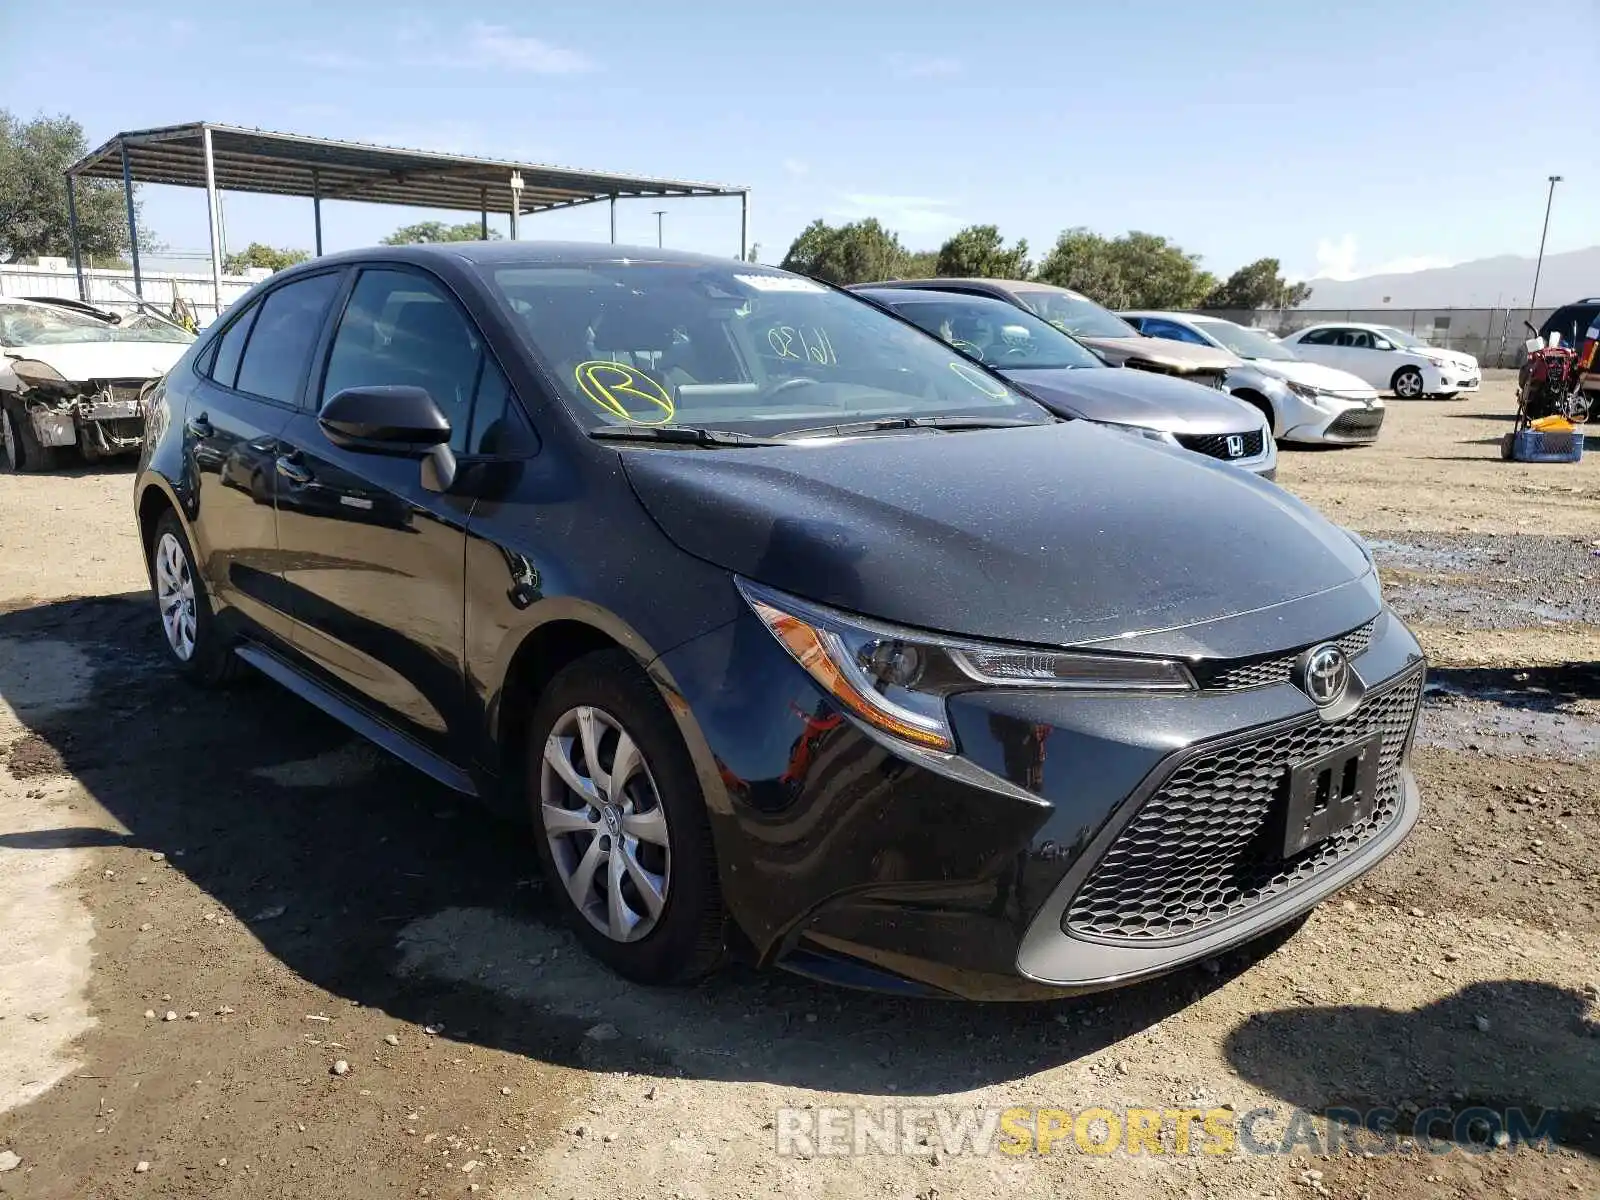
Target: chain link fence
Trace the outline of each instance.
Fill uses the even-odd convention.
[[[1555,310],[1554,306],[1535,309],[1531,317],[1525,308],[1398,308],[1361,309],[1203,310],[1205,314],[1268,330],[1280,336],[1311,325],[1346,322],[1396,327],[1434,346],[1472,354],[1483,367],[1519,367],[1525,355],[1523,343],[1529,335],[1522,322],[1529,318],[1537,329]],[[1562,330],[1563,340],[1576,344],[1585,330]]]

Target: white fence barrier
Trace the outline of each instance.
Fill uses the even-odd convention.
[[[184,298],[203,327],[217,316],[211,275],[157,271],[141,271],[144,300],[168,311],[175,297]],[[78,281],[69,261],[57,260],[41,265],[0,264],[0,297],[48,296],[77,299]],[[119,310],[131,310],[136,298],[132,269],[85,268],[84,275],[86,298],[92,304]],[[221,286],[222,305],[224,309],[267,273],[263,271],[250,276],[223,275]]]

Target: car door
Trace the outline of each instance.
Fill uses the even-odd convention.
[[[287,641],[292,629],[279,573],[274,464],[330,304],[340,284],[341,272],[333,271],[295,278],[257,298],[231,316],[220,334],[198,359],[197,377],[185,408],[184,447],[194,494],[191,525],[199,567],[217,603],[219,622],[242,625]]]
[[[306,392],[306,400],[284,431],[285,449],[276,462],[279,535],[286,584],[293,603],[295,652],[329,684],[440,758],[461,763],[465,686],[462,667],[465,530],[472,499],[426,489],[418,459],[337,447],[325,434],[316,415],[324,403],[346,387],[401,384],[424,387],[452,425],[451,449],[466,451],[473,397],[480,387],[493,387],[498,371],[475,324],[443,282],[418,268],[386,263],[359,268]]]
[[[1344,360],[1343,349],[1339,345],[1339,337],[1349,331],[1341,327],[1330,327],[1310,330],[1292,343],[1294,350],[1307,360],[1342,369]]]

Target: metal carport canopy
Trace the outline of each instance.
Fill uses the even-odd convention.
[[[136,291],[140,290],[137,236],[131,202],[132,184],[147,183],[204,188],[208,191],[213,267],[220,297],[220,255],[216,193],[220,190],[306,197],[314,203],[317,250],[321,254],[320,202],[325,199],[480,212],[486,233],[488,212],[508,212],[514,239],[520,215],[608,200],[612,202],[611,234],[615,242],[615,200],[632,197],[741,197],[741,258],[748,254],[748,188],[738,186],[645,177],[389,147],[201,122],[119,133],[69,168],[67,178],[76,253],[76,218],[72,184],[78,178],[121,180],[128,196]]]

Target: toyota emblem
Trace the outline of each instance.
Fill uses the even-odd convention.
[[[1346,654],[1337,645],[1326,643],[1312,647],[1300,658],[1297,683],[1317,706],[1325,708],[1335,703],[1344,696],[1350,681],[1350,665]]]
[[[1227,435],[1226,440],[1226,449],[1230,458],[1236,458],[1244,455],[1245,445],[1244,438],[1240,435]]]

